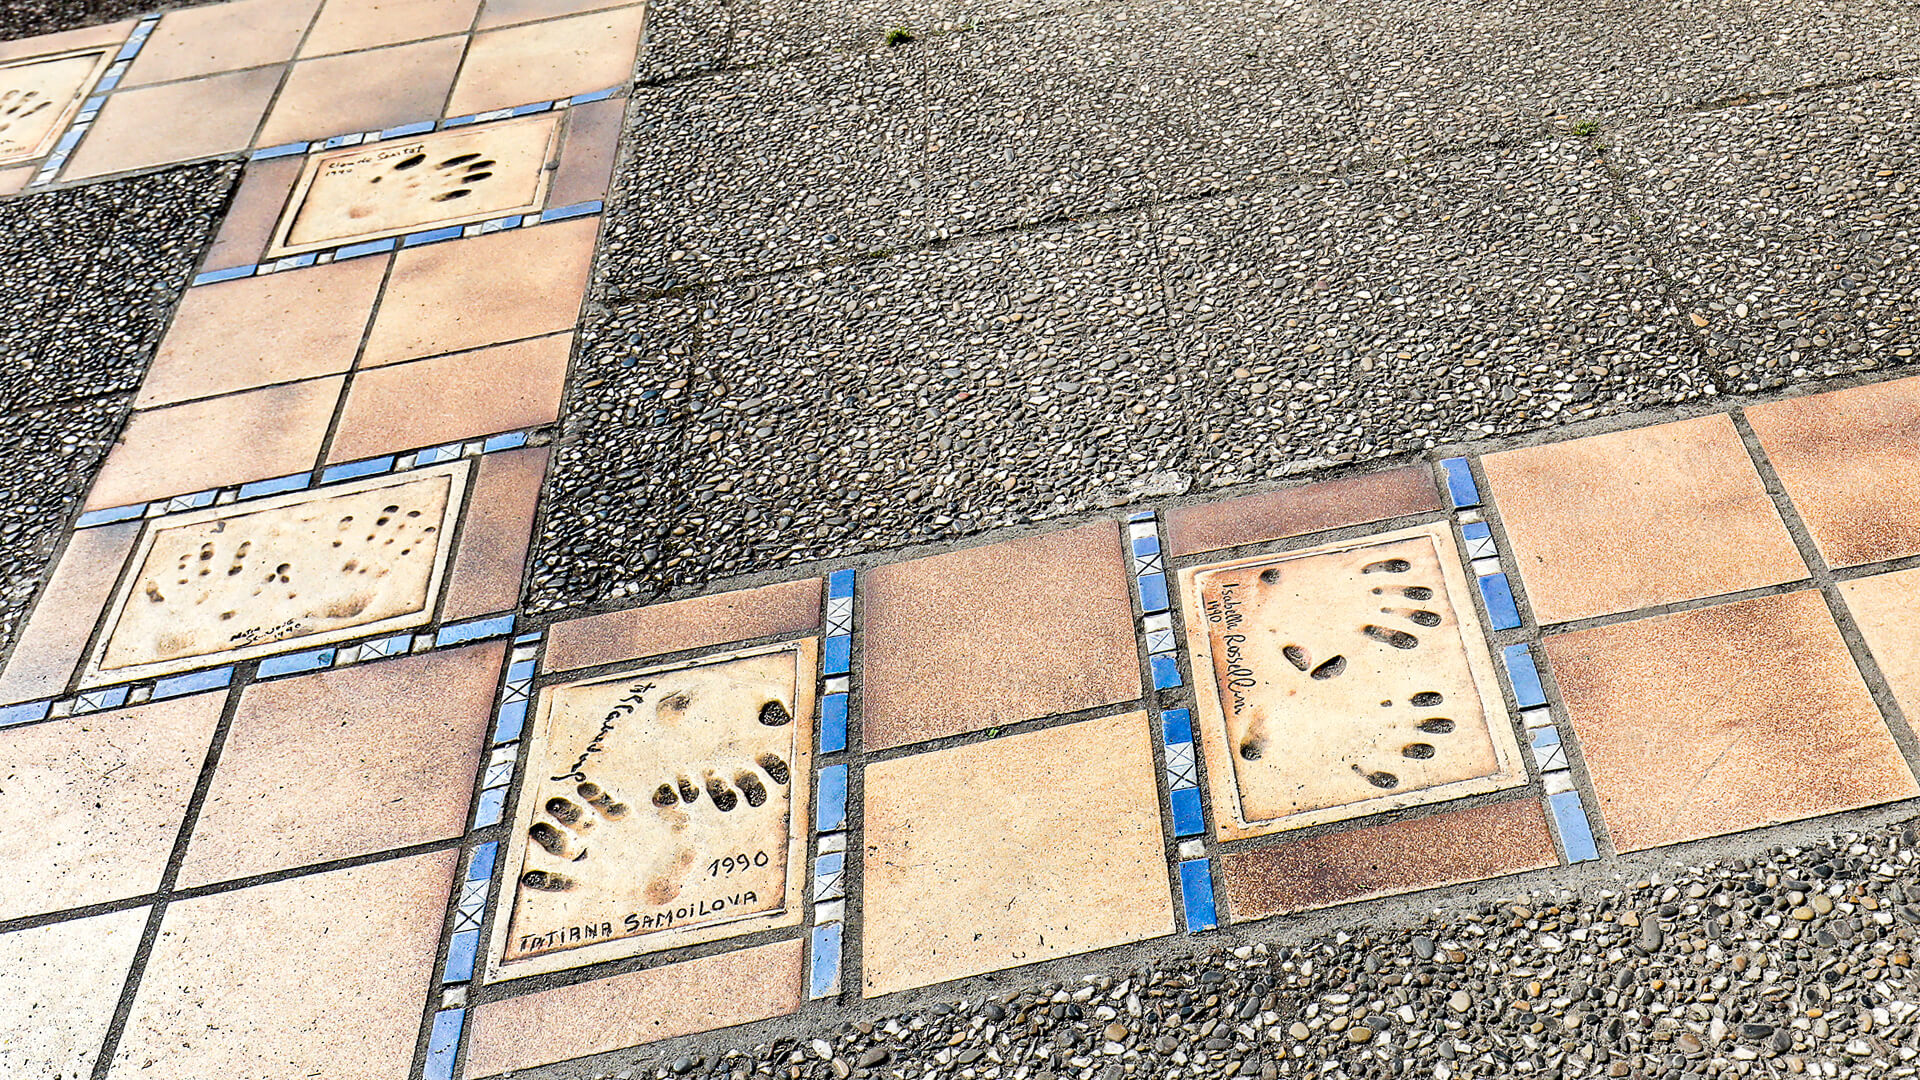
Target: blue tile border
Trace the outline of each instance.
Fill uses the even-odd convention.
[[[1218,921],[1209,858],[1184,860],[1180,864],[1180,884],[1187,932],[1194,933],[1217,929]]]
[[[1536,663],[1529,645],[1522,643],[1507,646],[1501,650],[1503,663],[1518,706],[1522,710],[1546,705],[1547,701]]]
[[[1161,735],[1165,757],[1165,771],[1176,836],[1180,838],[1203,835],[1207,830],[1198,781],[1197,748],[1194,744],[1190,710],[1185,708],[1164,710],[1160,715]]]
[[[423,1080],[453,1080],[455,1065],[464,1025],[465,1008],[444,1009],[435,1013],[430,1035]]]
[[[1445,474],[1448,497],[1454,509],[1464,509],[1481,506],[1481,499],[1468,460],[1463,457],[1441,459],[1440,464]]]
[[[812,930],[810,942],[809,991],[810,1001],[836,996],[840,993],[844,927],[842,921],[815,925]]]
[[[1489,622],[1493,630],[1506,630],[1518,628],[1522,623],[1510,584],[1505,573],[1483,575],[1478,578],[1480,590],[1486,606]]]
[[[516,616],[510,614],[479,619],[442,627],[434,637],[434,648],[443,648],[512,634]]]
[[[48,717],[53,704],[53,700],[40,700],[4,706],[0,706],[0,728],[42,720]]]
[[[1551,794],[1547,799],[1550,815],[1569,864],[1595,860],[1600,856],[1587,814],[1578,791],[1568,790]]]
[[[836,764],[821,768],[818,773],[816,799],[816,831],[822,833],[834,832],[845,828],[847,808],[849,774],[848,765]]]

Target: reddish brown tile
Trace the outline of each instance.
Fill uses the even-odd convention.
[[[643,21],[643,6],[637,5],[550,21],[484,31],[475,34],[450,101],[448,115],[462,115],[611,88],[631,80]]]
[[[158,890],[227,695],[213,692],[136,707],[0,730],[0,855],[8,869],[0,881],[0,921],[143,895]]]
[[[587,104],[570,109],[560,163],[548,196],[548,206],[557,207],[603,199],[609,185],[627,101],[622,97]]]
[[[189,887],[457,837],[463,832],[506,646],[491,643],[324,671],[252,685],[243,694],[180,872],[180,885]]]
[[[632,0],[487,0],[480,13],[477,29],[484,30],[526,22],[607,9],[628,5]]]
[[[600,218],[593,217],[424,246],[399,253],[364,353],[362,366],[373,366],[570,330],[576,322],[585,291]]]
[[[438,445],[463,439],[549,424],[557,419],[572,339],[569,333],[361,371],[354,379],[328,457],[330,461],[354,460],[393,451]],[[421,402],[433,402],[431,409],[420,408]]]
[[[45,35],[0,41],[0,62],[24,57],[43,56],[107,45],[119,45],[125,41],[138,20],[129,19],[117,22]]]
[[[1488,455],[1483,464],[1531,604],[1540,623],[1560,622],[1711,596],[1802,579],[1808,574],[1728,416],[1712,416]]]
[[[0,1076],[68,1080],[91,1076],[148,919],[148,908],[135,908],[82,919],[0,934],[0,1034]]]
[[[351,367],[386,271],[387,257],[376,256],[196,287],[187,291],[136,398],[136,408],[146,408],[343,372]]]
[[[203,270],[223,269],[257,263],[263,254],[295,181],[301,170],[302,158],[286,157],[253,162],[247,166],[239,188],[202,265]]]
[[[141,527],[135,520],[77,531],[58,562],[0,675],[0,704],[60,695],[70,680]]]
[[[1535,798],[1519,799],[1288,841],[1274,846],[1219,855],[1219,875],[1234,922],[1483,879],[1556,865],[1558,858],[1541,803]]]
[[[873,750],[1136,699],[1143,693],[1127,574],[1118,526],[1104,522],[1075,529],[883,566],[868,572],[865,582],[863,728],[866,749]]]
[[[1320,482],[1222,501],[1171,509],[1165,514],[1169,555],[1181,556],[1439,510],[1444,508],[1431,472],[1425,466],[1412,466],[1343,479]]]
[[[1919,789],[1862,680],[1820,594],[1810,589],[1548,637],[1544,645],[1616,848],[1631,851],[1821,815],[1913,796]]]
[[[292,58],[319,4],[319,0],[233,0],[218,5],[174,11],[164,15],[127,72],[123,86],[135,86],[284,63]]]
[[[270,67],[219,75],[203,79],[118,92],[110,96],[98,118],[81,141],[62,174],[62,179],[77,179],[224,154],[247,147],[280,82],[281,68]]]
[[[1920,553],[1920,493],[1910,480],[1920,463],[1920,378],[1910,378],[1778,401],[1746,410],[1746,414],[1784,487],[1826,562],[1832,566],[1856,566]]]
[[[255,143],[264,146],[327,138],[334,135],[382,129],[441,117],[446,95],[461,61],[464,39],[453,37],[296,62]]]
[[[776,635],[798,635],[818,628],[822,615],[822,581],[818,577],[575,619],[550,626],[541,662],[543,671],[563,671]]]
[[[327,0],[299,53],[303,58],[368,49],[408,41],[465,33],[471,27],[479,0]]]
[[[1920,722],[1920,637],[1913,634],[1913,627],[1920,624],[1920,567],[1841,583],[1845,602],[1882,673],[1910,724]]]
[[[0,197],[19,193],[33,178],[37,172],[37,167],[33,165],[0,170]]]
[[[472,1033],[464,1075],[470,1078],[487,1077],[664,1039],[723,1028],[795,1012],[800,1003],[804,943],[794,939],[529,994],[479,1005],[471,1013]]]
[[[454,873],[456,852],[441,851],[270,883],[172,903],[165,915],[110,1071],[110,1080],[202,1080],[211,1076],[255,1080],[310,1080],[314,1077],[405,1080],[410,1071]]]
[[[313,469],[344,380],[331,377],[135,413],[112,448],[87,498],[86,509],[112,507]]]
[[[489,454],[480,460],[475,489],[449,578],[442,620],[453,620],[512,609],[518,600],[536,507],[550,452],[545,447]]]

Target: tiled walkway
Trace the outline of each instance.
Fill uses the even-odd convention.
[[[532,577],[567,569],[533,547],[540,522],[618,514],[632,492],[691,483],[683,472],[604,477],[605,507],[554,497],[553,456],[571,424],[615,422],[563,407],[602,378],[578,345],[620,155],[645,176],[729,168],[730,121],[621,145],[626,117],[703,116],[680,74],[734,64],[756,109],[857,87],[864,100],[807,114],[875,140],[898,122],[939,187],[915,220],[869,221],[820,243],[940,245],[959,229],[1105,211],[1139,172],[1005,189],[999,159],[941,156],[947,125],[1020,125],[1009,115],[943,113],[920,95],[978,55],[853,49],[846,78],[774,63],[846,30],[738,16],[721,57],[693,27],[702,9],[550,0],[242,0],[1,45],[0,185],[21,194],[227,154],[246,169],[69,523],[0,673],[0,1076],[477,1079],[787,1016],[824,1026],[1030,965],[1510,874],[1612,872],[1623,855],[1914,799],[1920,681],[1919,377],[1818,385],[1497,440],[1471,427],[1425,433],[1426,450],[1304,481],[1217,484],[1193,496],[1138,485],[1110,505],[917,549],[899,545],[741,575],[661,604],[532,602]],[[744,380],[757,401],[820,391],[891,398],[825,349],[783,385],[753,362],[762,329],[817,318],[814,295],[772,276],[819,257],[750,219],[813,204],[791,191],[748,208],[692,199],[647,212],[684,249],[654,268],[656,325],[631,340],[736,339],[729,372],[642,363],[623,438],[674,461],[745,453],[706,412],[653,423],[701,377]],[[1255,411],[1267,372],[1230,375],[1252,328],[1223,335],[1214,410],[1278,432],[1318,397]],[[1181,404],[1155,424],[1088,434],[1109,461],[1205,445],[1208,426]],[[1220,224],[1189,206],[1158,209],[1140,260],[1216,262],[1235,240],[1159,241]],[[1879,294],[1845,316],[1900,358],[1912,302]],[[1343,169],[1338,145],[1245,146],[1245,168]],[[946,474],[898,460],[896,484],[993,490],[1008,476]],[[1706,215],[1679,211],[1649,228],[1713,238],[1690,249],[1708,263],[1727,241]],[[831,479],[832,458],[743,458],[741,471]],[[924,174],[849,158],[839,181],[855,191]],[[1277,227],[1314,199],[1306,182],[1253,197]],[[1392,106],[1478,123],[1442,92]],[[1371,142],[1418,151],[1410,119],[1374,130]],[[990,93],[1017,101],[1029,76],[1013,56]],[[657,534],[691,554],[706,518]],[[1637,174],[1645,182],[1698,165],[1680,157]],[[674,291],[749,269],[753,283]],[[1222,289],[1326,288],[1237,279]],[[792,526],[853,535],[848,519]]]

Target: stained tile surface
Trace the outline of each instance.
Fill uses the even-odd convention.
[[[563,334],[360,371],[353,381],[327,454],[330,461],[350,461],[399,450],[438,445],[500,432],[552,424],[558,417],[572,338]],[[433,408],[421,408],[421,402],[433,402]]]
[[[1532,606],[1542,624],[1597,616],[1797,580],[1808,573],[1730,420],[1722,414],[1488,455],[1482,460]]]
[[[1168,934],[1174,929],[1147,717],[1134,712],[870,764],[865,771],[865,889],[862,994],[871,996]]]
[[[210,1076],[248,1077],[252,1080],[306,1080],[318,1076],[352,1077],[356,1080],[404,1080],[409,1071],[456,861],[455,852],[436,852],[291,879],[174,903],[168,908],[109,1075],[114,1080],[196,1080]]]
[[[1200,686],[1198,715],[1221,837],[1231,839],[1506,787],[1525,781],[1524,769],[1449,526],[1445,523],[1186,571],[1180,576],[1193,668]]]
[[[641,658],[778,634],[797,634],[820,626],[822,587],[821,578],[806,579],[592,616],[555,624],[549,631],[548,645],[541,662],[544,671],[562,671],[616,661]]]
[[[1827,564],[1847,567],[1920,553],[1920,496],[1910,479],[1920,455],[1920,379],[1908,378],[1819,394],[1789,398],[1749,408],[1746,413],[1771,463]]]
[[[1166,512],[1169,554],[1175,557],[1442,509],[1431,471],[1420,465],[1177,508]]]
[[[283,63],[292,57],[319,6],[319,0],[238,0],[228,3],[168,12],[149,37],[129,70],[124,85],[134,86]]]
[[[148,908],[135,908],[61,924],[54,924],[0,935],[0,1075],[77,1080],[91,1075],[148,918]]]
[[[300,50],[303,57],[368,49],[403,42],[462,33],[470,28],[479,0],[327,0]]]
[[[101,526],[78,533],[68,543],[26,625],[0,673],[0,704],[60,694],[74,673],[140,528],[135,523]]]
[[[1909,724],[1920,721],[1920,640],[1913,632],[1913,627],[1920,624],[1920,567],[1843,582],[1840,586],[1845,602],[1873,657]]]
[[[474,35],[447,107],[449,115],[462,115],[606,89],[631,80],[643,17],[643,6],[636,5],[561,19],[483,31]]]
[[[259,133],[256,145],[272,146],[295,141],[323,139],[337,135],[377,130],[440,118],[448,90],[461,63],[464,41],[455,36],[350,53],[302,60],[293,65]]]
[[[1616,848],[1628,851],[1826,814],[1911,796],[1920,790],[1870,697],[1819,593],[1806,590],[1552,636],[1544,643]]]
[[[77,179],[226,153],[247,147],[281,80],[281,69],[269,66],[213,76],[206,79],[134,89],[112,95],[74,153],[62,175],[64,179]]]
[[[0,731],[0,770],[5,798],[0,798],[0,847],[9,871],[0,881],[0,920],[142,895],[158,889],[223,705],[224,694],[204,694],[127,709]]]
[[[866,748],[877,749],[1130,700],[1142,693],[1129,587],[1116,525],[1105,523],[882,566],[864,575],[864,727]]]

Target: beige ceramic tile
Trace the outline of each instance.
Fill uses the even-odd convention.
[[[528,767],[504,856],[506,891],[489,954],[487,979],[494,981],[800,924],[810,792],[816,641],[807,640],[674,665],[636,669],[542,690],[527,747]]]
[[[626,98],[615,98],[573,107],[568,110],[565,140],[559,168],[548,196],[548,206],[561,207],[605,198],[609,186],[627,103]]]
[[[112,58],[104,49],[0,63],[0,165],[37,158],[51,150]]]
[[[1840,585],[1847,606],[1909,724],[1920,722],[1920,640],[1913,628],[1920,625],[1920,567],[1846,582]]]
[[[492,643],[351,666],[249,686],[242,696],[180,872],[179,885],[189,887],[457,837],[463,832],[506,647]]]
[[[1230,840],[1524,784],[1527,775],[1448,522],[1179,572],[1179,580],[1197,693],[1196,720],[1206,757],[1219,835]]]
[[[361,1080],[406,1080],[412,1063],[457,856],[444,851],[317,874],[174,903],[168,908],[109,1074],[111,1080],[202,1080],[214,1076],[254,1080],[310,1080],[321,1077]]]
[[[1618,850],[1630,851],[1733,832],[1910,797],[1920,791],[1859,675],[1820,594],[1810,589],[1548,637],[1544,646],[1572,721],[1605,821]]]
[[[18,193],[33,179],[37,172],[37,168],[31,165],[8,169],[0,169],[0,196],[6,196]]]
[[[234,0],[224,3],[166,13],[134,60],[123,85],[134,86],[283,63],[291,59],[319,4],[319,0]]]
[[[0,921],[148,894],[158,888],[227,695],[213,692],[131,708],[0,730],[0,856],[8,870],[0,879]]]
[[[464,1075],[470,1078],[487,1077],[674,1037],[723,1028],[795,1012],[800,1003],[804,942],[789,940],[481,1004],[471,1012],[472,1035]]]
[[[476,28],[484,30],[526,22],[604,10],[627,5],[627,0],[485,0]]]
[[[433,446],[463,439],[549,424],[557,420],[572,340],[571,334],[563,334],[361,371],[355,378],[328,454],[330,461],[354,460],[399,450]],[[433,402],[432,409],[420,408],[422,402]]]
[[[301,50],[302,58],[368,49],[398,43],[465,33],[471,28],[479,0],[328,0]]]
[[[457,37],[425,41],[355,53],[298,61],[292,70],[261,131],[256,145],[267,146],[328,138],[340,134],[386,129],[408,123],[437,119],[461,57],[463,40]]]
[[[252,162],[247,165],[240,185],[201,267],[203,271],[255,264],[260,260],[302,167],[302,158],[285,157]]]
[[[1075,529],[882,566],[865,574],[863,729],[867,749],[878,749],[1136,699],[1143,693],[1128,580],[1117,524],[1102,522]]]
[[[585,291],[599,220],[598,216],[428,245],[397,253],[393,275],[375,318],[362,363],[372,366],[569,330],[576,322]]]
[[[644,6],[632,6],[549,21],[475,33],[448,108],[451,117],[605,89],[627,83],[632,77],[643,18]]]
[[[42,56],[107,45],[117,47],[124,43],[138,21],[130,19],[117,22],[45,35],[0,41],[0,62],[27,57]]]
[[[866,766],[863,993],[868,997],[1169,934],[1174,928],[1147,716],[1133,712],[919,754]]]
[[[1912,419],[1920,409],[1920,378],[1907,378],[1826,393],[1777,401],[1745,411],[1772,465],[1823,557],[1830,566],[1853,566],[1920,553],[1920,492],[1911,481],[1920,461],[1920,436]]]
[[[0,1076],[81,1080],[91,1075],[148,918],[148,908],[138,908],[0,935]]]
[[[551,626],[541,659],[542,671],[562,671],[781,634],[800,634],[819,627],[822,611],[822,579],[807,579],[586,617]]]
[[[448,557],[453,529],[470,471],[467,461],[455,462],[155,519],[129,562],[134,568],[114,598],[82,682],[91,685],[156,676],[221,662],[237,662],[300,646],[310,647],[422,625],[429,620]]]
[[[473,496],[448,581],[441,617],[443,623],[513,609],[518,600],[535,518],[535,511],[549,456],[548,447],[489,453],[479,461]]]
[[[97,476],[86,501],[86,509],[111,507],[306,471],[314,468],[344,380],[332,377],[250,391],[219,398],[133,413]]]
[[[1706,597],[1802,579],[1808,574],[1728,416],[1711,416],[1488,455],[1483,464],[1533,610],[1541,623],[1554,623]]]
[[[282,77],[280,68],[260,68],[185,82],[136,89],[112,94],[72,156],[61,178],[78,179],[228,153],[247,147]]]
[[[319,266],[189,288],[161,345],[135,402],[139,409],[342,372],[351,368],[386,270],[387,257],[373,255]]]
[[[124,522],[75,531],[39,598],[0,675],[0,704],[59,696],[70,680],[142,525],[138,522]]]
[[[1432,472],[1423,464],[1335,480],[1322,481],[1238,498],[1212,501],[1166,511],[1168,554],[1178,556],[1440,510],[1442,505]]]

